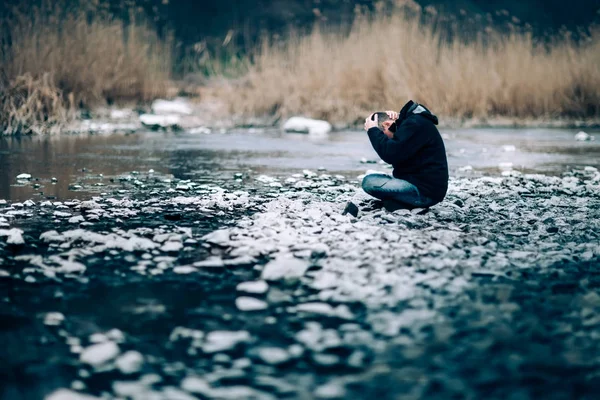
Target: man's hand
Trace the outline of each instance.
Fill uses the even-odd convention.
[[[393,111],[386,111],[386,113],[390,119],[394,120],[394,121],[398,119],[399,115],[397,112]]]
[[[373,115],[372,113],[370,116],[365,119],[364,129],[367,131],[371,128],[373,127],[377,127],[378,125],[378,118],[376,114],[374,117],[374,119],[372,119]]]

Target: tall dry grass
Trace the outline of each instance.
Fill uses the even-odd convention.
[[[434,28],[435,23],[424,23],[419,19],[404,12],[373,19],[359,15],[348,35],[325,33],[317,29],[309,35],[293,37],[283,45],[266,42],[255,55],[247,73],[238,84],[228,86],[222,93],[233,111],[249,114],[275,114],[283,116],[299,113],[335,121],[354,122],[372,110],[398,109],[409,99],[414,99],[427,105],[438,114],[445,116],[475,118],[502,116],[521,118],[590,117],[600,115],[600,33],[597,29],[589,36],[576,42],[567,35],[538,44],[528,33],[500,33],[489,29],[475,38],[460,37],[460,30],[450,38]]]
[[[171,70],[171,42],[160,38],[148,25],[136,21],[132,12],[129,24],[114,17],[94,3],[84,2],[73,8],[62,8],[59,2],[45,2],[41,7],[33,7],[24,12],[14,11],[0,26],[0,114],[0,133],[42,133],[62,124],[74,115],[76,109],[93,107],[97,105],[122,101],[146,101],[166,94]]]

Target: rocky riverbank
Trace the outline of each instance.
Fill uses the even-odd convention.
[[[2,313],[8,327],[2,334],[7,343],[3,398],[17,398],[25,389],[22,377],[34,377],[37,397],[86,399],[103,396],[139,399],[250,398],[509,398],[592,398],[599,388],[597,331],[600,321],[595,310],[600,306],[600,225],[600,172],[591,167],[554,177],[507,171],[501,177],[453,178],[447,200],[429,210],[387,212],[361,194],[356,182],[321,172],[303,171],[282,180],[271,176],[238,177],[237,187],[205,185],[163,177],[124,176],[122,191],[81,201],[4,203],[0,205],[0,281],[5,291]],[[361,207],[358,218],[339,213],[349,199]],[[44,364],[62,372],[51,380],[35,374]]]

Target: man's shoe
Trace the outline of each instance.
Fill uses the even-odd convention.
[[[358,217],[359,208],[352,202],[351,201],[347,203],[342,214],[343,215],[349,214],[356,218]]]

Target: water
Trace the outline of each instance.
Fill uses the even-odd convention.
[[[361,158],[378,160],[364,132],[337,132],[324,139],[315,139],[299,134],[284,134],[277,131],[233,131],[226,134],[203,135],[175,134],[148,132],[126,135],[101,135],[5,138],[0,139],[0,199],[18,201],[49,198],[63,200],[71,198],[88,198],[91,193],[69,190],[69,185],[78,181],[90,185],[99,184],[97,191],[106,190],[104,186],[111,186],[110,178],[132,170],[147,171],[151,169],[164,174],[173,174],[176,178],[203,181],[231,178],[236,171],[249,171],[258,174],[284,175],[302,170],[323,167],[330,173],[354,177],[370,169],[384,169],[382,165],[360,163]],[[477,173],[499,174],[499,163],[511,162],[516,170],[556,175],[573,167],[590,166],[600,167],[600,141],[578,142],[572,139],[577,130],[517,129],[473,129],[469,130],[444,130],[451,173],[458,174],[459,168],[470,164]],[[21,185],[15,179],[20,173],[30,173],[34,179],[31,184]],[[502,146],[514,146],[515,151],[508,151]],[[50,181],[56,177],[56,184]]]

